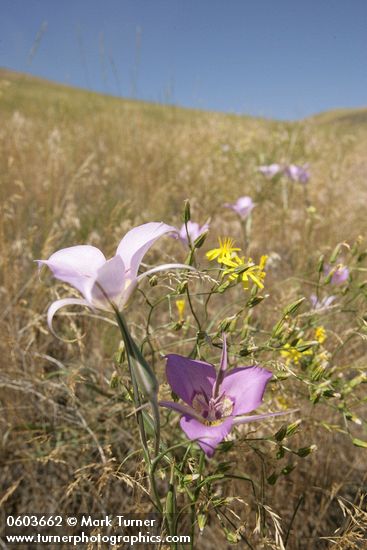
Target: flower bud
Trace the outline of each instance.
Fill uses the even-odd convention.
[[[262,296],[255,296],[251,298],[250,298],[246,304],[246,305],[248,308],[252,308],[254,307],[264,300],[264,297]],[[255,289],[257,288],[255,287],[254,287]]]
[[[276,441],[282,441],[287,434],[287,425],[283,425],[275,434],[274,437]]]
[[[284,311],[284,315],[293,314],[295,314],[298,310],[302,304],[305,300],[304,296],[303,298],[299,299],[288,306],[286,308]]]
[[[305,457],[307,456],[317,449],[317,446],[313,444],[313,445],[307,447],[299,448],[296,454],[301,457]]]
[[[200,533],[202,533],[205,527],[207,520],[207,515],[201,512],[197,516],[197,520]]]
[[[204,243],[207,237],[208,233],[208,231],[205,231],[205,232],[198,236],[195,240],[193,244],[194,248],[197,249],[201,248],[201,247]]]
[[[155,275],[154,275],[149,278],[149,284],[152,288],[153,287],[157,286],[158,282],[158,277]]]
[[[235,317],[236,316],[233,316],[225,318],[219,323],[219,331],[222,332],[228,332],[230,328],[232,322]]]
[[[289,437],[293,435],[297,430],[302,421],[303,420],[298,420],[293,423],[292,423],[287,426],[287,430],[286,434],[288,438]]]
[[[276,485],[275,484],[279,476],[276,472],[273,472],[267,479],[268,484],[272,485]]]
[[[222,293],[230,286],[230,282],[229,281],[225,281],[225,282],[219,285],[216,290],[218,293]]]
[[[191,220],[191,214],[190,203],[188,199],[187,198],[184,202],[184,209],[183,216],[183,220],[185,224],[189,221]]]
[[[178,284],[177,288],[176,290],[177,294],[181,294],[185,293],[186,290],[188,286],[188,281],[186,280]]]
[[[283,317],[274,327],[272,333],[272,337],[275,338],[279,338],[283,332],[284,324],[285,324],[285,320]]]
[[[110,387],[111,389],[115,389],[118,387],[120,382],[120,378],[117,372],[115,371],[114,371],[111,377],[110,382]]]
[[[310,342],[305,342],[296,346],[298,352],[302,353],[312,348],[319,343],[314,341],[308,341]]]
[[[342,243],[339,243],[334,249],[330,257],[329,263],[334,264],[336,261],[339,254]]]
[[[324,268],[324,255],[322,255],[319,257],[318,264],[318,272],[321,273],[323,272]]]

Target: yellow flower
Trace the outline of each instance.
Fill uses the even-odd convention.
[[[264,270],[267,258],[267,256],[263,256],[261,257],[259,265],[256,265],[250,257],[246,263],[244,257],[240,257],[236,255],[233,259],[233,262],[235,265],[225,271],[223,275],[228,275],[230,280],[234,280],[240,278],[243,283],[244,289],[248,289],[250,279],[258,288],[263,289],[264,287],[263,281],[266,274]],[[244,270],[237,270],[243,266]]]
[[[323,344],[325,342],[326,338],[326,332],[324,327],[322,326],[318,326],[320,327],[316,327],[315,332],[315,339],[321,344]]]
[[[284,348],[281,352],[281,356],[286,359],[287,364],[291,362],[298,364],[302,356],[301,352],[299,351],[294,347],[293,347],[288,343],[286,344],[285,344]]]
[[[287,399],[283,396],[278,396],[276,399],[278,406],[279,407],[284,410],[286,410],[290,405]]]
[[[292,362],[296,365],[298,365],[303,356],[312,354],[312,353],[311,349],[305,350],[306,351],[301,351],[295,347],[291,346],[288,342],[287,344],[285,344],[283,349],[281,352],[281,356],[285,359],[287,364],[288,364]],[[302,344],[302,340],[301,340],[297,343]]]
[[[218,263],[223,264],[230,267],[237,267],[233,260],[237,256],[236,252],[241,250],[240,248],[234,247],[235,243],[233,239],[228,237],[223,239],[219,237],[219,248],[212,249],[206,253],[206,257],[211,261],[217,259]]]
[[[176,307],[178,311],[179,316],[179,320],[180,322],[184,320],[184,315],[186,304],[185,300],[183,299],[177,299],[175,303],[176,303]]]

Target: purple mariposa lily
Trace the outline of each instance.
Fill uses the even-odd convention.
[[[205,362],[189,359],[183,356],[172,354],[167,355],[166,375],[172,391],[182,399],[185,404],[174,402],[160,401],[161,406],[173,409],[182,414],[180,426],[190,440],[196,440],[207,456],[211,457],[219,443],[226,437],[235,425],[263,419],[273,416],[285,414],[289,411],[248,416],[242,416],[258,408],[261,404],[266,385],[272,377],[272,372],[258,366],[238,367],[227,371],[227,353],[226,338],[224,337],[221,361],[218,374],[213,365]]]
[[[119,310],[121,310],[142,278],[159,271],[174,268],[189,267],[182,264],[163,264],[138,275],[139,266],[144,255],[157,239],[168,233],[177,232],[177,229],[162,222],[150,222],[134,228],[125,235],[118,246],[115,256],[107,260],[102,252],[96,247],[87,245],[78,245],[62,249],[52,254],[48,260],[37,260],[39,265],[47,265],[57,279],[70,284],[82,294],[83,299],[73,298],[68,298],[55,301],[48,310],[48,325],[52,331],[52,320],[56,312],[61,308],[68,305],[82,305],[105,310],[110,310],[112,301]]]
[[[228,203],[223,204],[225,207],[231,209],[239,215],[241,219],[246,219],[249,215],[255,206],[255,205],[251,197],[247,196],[243,196],[238,198],[236,202],[232,204]]]
[[[320,301],[320,298],[319,300],[316,294],[311,294],[310,297],[310,301],[312,305],[313,309],[317,310],[321,309],[325,309],[330,307],[332,303],[336,298],[336,296],[332,295],[323,297]]]
[[[295,181],[304,184],[308,183],[310,176],[308,169],[308,165],[307,164],[303,166],[292,164],[290,164],[285,168],[284,173],[293,181]]]
[[[274,164],[267,165],[263,165],[258,167],[258,171],[267,178],[270,179],[277,175],[283,171],[283,166],[277,163],[272,163]]]
[[[205,233],[209,230],[209,224],[207,221],[204,225],[200,226],[197,222],[192,222],[190,219],[187,223],[187,230],[185,224],[183,224],[179,231],[177,236],[184,244],[188,245],[189,243],[188,236],[192,244],[197,238]]]
[[[336,285],[336,286],[341,285],[348,280],[350,272],[348,267],[342,264],[338,264],[338,265],[333,267],[327,263],[324,267],[324,272],[325,276],[329,276],[331,273],[331,278],[330,280],[331,284]]]

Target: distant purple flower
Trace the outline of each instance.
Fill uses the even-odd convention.
[[[201,226],[197,222],[187,221],[187,231],[184,223],[179,231],[177,236],[183,243],[188,245],[188,239],[187,232],[189,235],[192,244],[200,235],[201,235],[209,230],[209,224],[207,223]]]
[[[255,205],[252,200],[251,197],[247,196],[243,196],[239,198],[238,198],[236,202],[232,204],[226,203],[224,205],[225,207],[230,209],[237,213],[242,219],[244,219],[248,217]]]
[[[186,404],[164,401],[160,402],[161,406],[173,409],[182,414],[180,426],[190,440],[196,440],[207,456],[211,457],[219,443],[228,435],[234,425],[249,422],[283,414],[287,412],[271,413],[249,416],[243,416],[261,405],[266,385],[272,376],[271,372],[258,366],[240,367],[227,371],[227,357],[226,340],[224,336],[220,367],[217,374],[213,365],[174,354],[167,355],[166,376],[173,392],[183,400]]]
[[[326,296],[320,300],[319,300],[315,294],[310,294],[310,299],[313,309],[317,310],[320,309],[325,309],[329,307],[335,299],[337,297],[332,295],[330,296]]]
[[[258,167],[258,171],[262,173],[263,175],[269,179],[271,179],[278,174],[283,171],[282,165],[275,163],[269,165],[265,165]]]
[[[170,232],[177,232],[177,229],[162,222],[152,222],[135,227],[124,236],[117,249],[116,254],[112,259],[107,260],[102,252],[97,247],[86,245],[80,245],[62,249],[52,254],[48,260],[38,260],[38,265],[47,265],[57,279],[70,284],[83,295],[83,299],[73,298],[68,298],[55,301],[48,310],[48,324],[52,331],[52,318],[58,310],[67,305],[84,305],[94,308],[110,310],[110,300],[120,309],[124,306],[140,280],[146,276],[161,270],[179,267],[189,268],[181,264],[166,264],[156,267],[138,275],[139,266],[144,255],[157,239]]]
[[[301,165],[290,164],[285,168],[284,172],[292,181],[296,181],[305,184],[309,181],[310,175],[308,169],[308,165],[300,166]]]
[[[350,273],[348,267],[341,264],[338,265],[333,267],[327,264],[324,267],[324,272],[325,276],[327,276],[331,273],[332,273],[332,277],[331,278],[330,283],[334,285],[340,285],[344,283],[348,278]]]

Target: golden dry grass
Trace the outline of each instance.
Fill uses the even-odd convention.
[[[148,510],[149,504],[144,493],[143,467],[133,453],[139,446],[134,417],[125,418],[132,408],[123,395],[109,384],[115,370],[113,357],[120,340],[114,327],[87,316],[59,317],[56,326],[65,336],[86,335],[76,343],[59,342],[48,332],[45,316],[48,304],[65,290],[43,272],[40,279],[33,259],[47,257],[57,249],[79,243],[94,244],[111,256],[122,235],[134,225],[153,220],[180,225],[183,199],[190,198],[194,219],[202,222],[212,217],[211,245],[218,234],[239,235],[238,221],[220,205],[247,193],[258,203],[253,216],[251,252],[257,259],[264,252],[280,258],[267,277],[268,306],[256,316],[266,315],[264,323],[271,328],[284,304],[312,291],[312,278],[319,253],[329,253],[339,241],[351,243],[366,232],[367,177],[367,134],[366,111],[332,113],[292,124],[194,111],[104,97],[4,71],[0,72],[1,269],[0,414],[0,504],[12,513],[45,512]],[[337,430],[328,431],[319,425],[323,415],[331,423],[340,424],[340,418],[327,410],[313,414],[305,405],[302,411],[305,427],[298,437],[298,447],[315,443],[319,450],[298,463],[296,470],[273,486],[266,487],[266,502],[280,517],[285,531],[299,502],[287,547],[291,550],[334,548],[364,548],[358,537],[367,524],[359,497],[366,490],[365,449],[357,448]],[[312,176],[306,197],[301,186],[295,186],[288,211],[282,214],[281,203],[271,184],[256,171],[257,165],[272,162],[309,162]],[[357,338],[338,354],[340,369],[365,368],[365,342]],[[261,474],[261,466],[241,444],[227,456],[240,471]],[[331,338],[343,340],[356,317],[364,315],[363,306],[337,317],[330,325]],[[184,260],[183,250],[168,238],[155,246],[147,260]],[[130,323],[135,323],[137,335],[147,313],[138,295],[129,312]],[[212,523],[196,547],[208,549],[218,547],[218,527]],[[352,519],[339,508],[338,497],[359,505]],[[246,501],[250,489],[234,482],[228,491]],[[273,530],[256,548],[277,548]],[[256,509],[245,509],[248,528],[253,529]],[[332,537],[335,530],[340,529],[335,545],[323,537]],[[272,460],[266,459],[268,476],[272,470]],[[173,334],[168,339],[172,344],[180,337]]]

